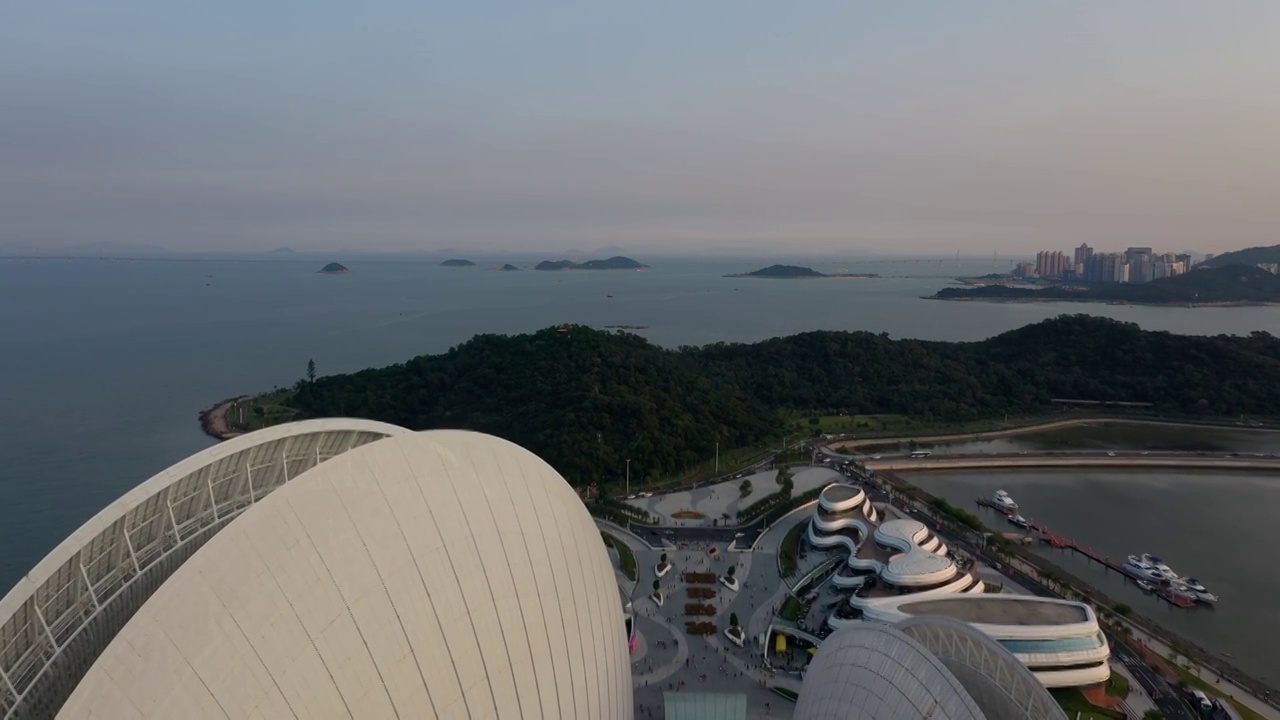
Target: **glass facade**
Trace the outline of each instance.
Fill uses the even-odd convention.
[[[999,643],[1012,653],[1021,654],[1073,652],[1093,650],[1103,646],[1105,640],[1101,634],[1091,636],[1041,640],[1001,639]]]

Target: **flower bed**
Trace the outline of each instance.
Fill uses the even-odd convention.
[[[715,623],[703,621],[686,621],[686,632],[690,635],[713,635],[716,631]]]
[[[688,597],[696,599],[710,599],[716,597],[718,593],[714,588],[698,587],[688,587],[687,589]]]
[[[697,603],[687,603],[685,606],[685,614],[692,616],[712,616],[716,614],[717,610],[714,605]]]
[[[713,584],[717,581],[717,577],[715,573],[705,572],[684,572],[681,577],[686,583],[695,584]]]
[[[685,509],[672,513],[671,517],[678,519],[705,519],[706,515],[703,513],[697,511]]]

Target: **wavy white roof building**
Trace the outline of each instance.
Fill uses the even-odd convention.
[[[915,618],[897,626],[860,624],[835,631],[818,649],[806,673],[794,715],[797,720],[1046,720],[1066,720],[1063,712],[1041,684],[1005,650],[967,624],[950,618]]]
[[[476,433],[445,431],[418,433],[366,421],[326,420],[282,426],[232,440],[188,459],[140,486],[78,530],[0,602],[0,706],[4,717],[126,718],[230,717],[428,717],[631,718],[632,700],[627,642],[614,574],[590,516],[567,483],[541,459],[509,442]]]
[[[1110,649],[1092,608],[1083,603],[1060,599],[1008,594],[986,594],[974,596],[921,597],[905,595],[877,605],[870,619],[885,623],[903,623],[919,617],[947,617],[967,623],[1002,646],[1030,670],[1043,685],[1050,688],[1087,686],[1106,681],[1110,675]]]
[[[849,604],[863,613],[904,592],[937,595],[960,593],[983,593],[984,586],[974,573],[963,571],[948,555],[948,547],[922,523],[910,518],[883,520],[863,488],[838,482],[823,489],[807,532],[807,540],[816,547],[844,549],[850,553],[846,565],[831,581],[836,587],[856,590]],[[836,627],[840,618],[836,616],[831,624]]]

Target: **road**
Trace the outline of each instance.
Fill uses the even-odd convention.
[[[907,453],[861,456],[860,460],[868,470],[914,470],[1012,467],[1076,467],[1083,466],[1106,467],[1162,467],[1264,470],[1275,471],[1280,469],[1280,456],[1257,453],[1207,452],[1073,450],[1044,452],[937,454],[922,458],[911,458]],[[821,445],[818,449],[823,456],[836,460],[848,460],[850,456],[840,454]]]

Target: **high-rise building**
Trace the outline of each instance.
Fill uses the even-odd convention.
[[[1175,255],[1175,261],[1181,263],[1183,268],[1183,272],[1189,271],[1193,265],[1192,255],[1184,253]]]
[[[1074,264],[1081,267],[1081,272],[1083,272],[1083,267],[1094,254],[1094,250],[1087,244],[1082,243],[1074,252]]]
[[[1126,283],[1131,281],[1131,267],[1129,263],[1125,262],[1120,257],[1114,266],[1111,281],[1113,282]]]
[[[1038,276],[1042,278],[1055,279],[1061,278],[1071,266],[1068,258],[1062,251],[1041,251],[1037,253],[1036,264],[1036,271]]]
[[[1022,278],[1027,278],[1032,277],[1035,271],[1035,267],[1033,263],[1027,262],[1020,262],[1015,265],[1012,273],[1015,277]]]

